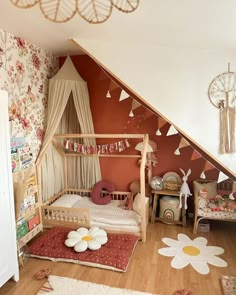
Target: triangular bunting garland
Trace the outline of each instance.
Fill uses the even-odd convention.
[[[162,134],[159,128],[156,132],[157,137],[158,136],[161,136]]]
[[[158,117],[158,128],[161,129],[166,123],[167,125],[167,121],[161,117]]]
[[[218,178],[217,183],[221,182],[229,178],[228,177],[228,176],[224,174],[224,173],[220,171]]]
[[[134,117],[134,115],[133,111],[141,105],[140,103],[133,99],[132,102],[131,110],[129,114],[129,117]]]
[[[200,178],[205,179],[206,179],[206,177],[204,171],[202,171],[201,175],[200,173]]]
[[[181,154],[179,148],[177,148],[174,153],[176,155],[180,155]]]
[[[131,110],[133,111],[141,105],[139,102],[133,99],[132,104]]]
[[[106,95],[106,98],[111,98],[111,93],[110,95],[109,89]]]
[[[180,141],[179,146],[180,149],[190,145],[189,142],[182,137]]]
[[[109,87],[109,91],[111,91],[120,87],[112,80],[111,79]]]
[[[191,157],[191,160],[195,160],[203,157],[202,156],[202,155],[195,150],[194,149]]]
[[[127,93],[126,93],[123,89],[120,94],[119,102],[120,101],[124,100],[128,98],[129,98],[129,94]]]
[[[129,117],[134,117],[134,114],[132,110],[131,110],[129,114]]]
[[[207,171],[211,170],[215,168],[210,162],[206,161],[205,165],[203,170],[206,171]]]
[[[174,128],[175,127],[171,125],[167,133],[167,136],[169,136],[173,135],[178,134],[178,131]]]

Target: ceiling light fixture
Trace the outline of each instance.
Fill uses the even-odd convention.
[[[69,21],[77,13],[85,20],[89,23],[94,24],[102,23],[106,21],[110,16],[114,7],[123,12],[128,13],[133,12],[137,8],[139,4],[139,0],[10,0],[16,7],[21,8],[30,8],[38,4],[39,4],[40,9],[46,19],[56,23],[63,23]]]

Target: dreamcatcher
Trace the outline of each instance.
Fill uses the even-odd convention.
[[[228,72],[225,72],[215,77],[211,83],[208,90],[208,95],[211,102],[215,107],[219,108],[220,112],[220,142],[219,153],[235,153],[236,151],[236,90],[236,73],[230,71],[230,66],[228,66]]]

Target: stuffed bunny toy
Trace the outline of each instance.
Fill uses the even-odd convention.
[[[189,187],[187,182],[188,178],[188,177],[191,173],[191,169],[190,168],[185,176],[185,174],[184,170],[180,168],[180,170],[184,176],[182,178],[183,182],[180,189],[179,200],[179,208],[182,208],[182,196],[186,197],[185,198],[185,201],[184,208],[187,209],[187,198],[191,195]]]

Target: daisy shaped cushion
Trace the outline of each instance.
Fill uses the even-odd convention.
[[[104,230],[97,227],[92,227],[89,229],[82,227],[78,229],[79,230],[69,232],[65,241],[65,245],[68,247],[74,247],[75,252],[83,252],[87,250],[88,249],[92,250],[96,250],[100,249],[102,245],[103,245],[108,241],[107,234]]]

